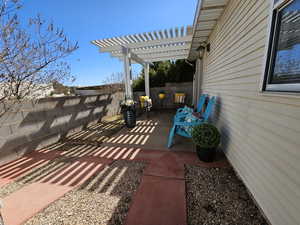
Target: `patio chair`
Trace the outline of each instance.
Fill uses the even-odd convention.
[[[203,116],[196,115],[193,113],[188,114],[176,117],[173,126],[170,131],[168,140],[168,144],[167,146],[169,149],[172,145],[175,134],[177,134],[184,137],[191,138],[191,132],[193,127],[201,124],[208,121],[210,115],[212,111],[216,101],[216,97],[212,96],[214,97],[211,97],[204,113]]]
[[[181,116],[189,114],[194,112],[193,108],[191,108],[186,106],[182,108],[179,108],[176,112],[174,119],[175,122],[176,118],[177,117],[181,117]],[[199,99],[197,106],[197,108],[196,112],[201,113],[202,110],[206,100],[208,96],[207,94],[202,94]]]

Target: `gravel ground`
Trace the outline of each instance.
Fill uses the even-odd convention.
[[[232,168],[203,168],[195,166],[186,166],[186,178],[188,221],[188,225],[267,225],[266,221],[259,211],[250,197],[244,185],[237,177]]]
[[[117,161],[108,167],[107,167],[98,174],[93,176],[85,183],[77,189],[68,193],[62,198],[53,203],[47,208],[28,221],[25,225],[96,225],[122,225],[126,215],[134,192],[137,188],[141,179],[144,167],[144,163],[121,161]]]

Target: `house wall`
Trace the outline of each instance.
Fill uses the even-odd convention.
[[[119,113],[119,103],[124,97],[123,92],[118,92],[111,94],[106,94],[94,96],[68,97],[52,98],[41,99],[36,102],[31,101],[27,101],[20,104],[0,103],[0,164],[7,162],[20,157],[25,153],[45,146],[53,143],[73,132],[81,129],[91,123],[97,122],[105,116],[112,116]]]
[[[231,0],[210,36],[211,50],[205,56],[203,60],[203,73],[200,80],[202,93],[218,96],[218,100],[213,119],[222,133],[222,147],[232,165],[242,179],[269,220],[274,225],[293,225],[300,224],[300,110],[300,100],[299,95],[287,95],[275,93],[269,93],[265,94],[260,92],[260,81],[263,73],[265,48],[267,43],[270,1],[264,0]]]

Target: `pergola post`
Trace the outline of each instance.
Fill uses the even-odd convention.
[[[144,69],[145,85],[145,90],[146,96],[150,97],[150,89],[149,74],[149,63],[147,63],[144,65]]]
[[[131,65],[130,58],[129,53],[130,55],[129,49],[125,48],[123,48],[124,66],[124,73],[125,91],[125,99],[133,99],[133,96],[131,83]]]

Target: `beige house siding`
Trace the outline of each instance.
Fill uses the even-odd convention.
[[[293,225],[300,224],[300,100],[299,96],[289,96],[260,93],[260,82],[264,65],[264,58],[268,27],[270,7],[270,1],[264,0],[231,0],[227,6],[210,37],[211,51],[204,56],[203,63],[203,73],[201,79],[201,92],[218,96],[218,102],[214,116],[214,121],[222,132],[222,146],[228,158],[249,189],[269,220],[274,225]]]

